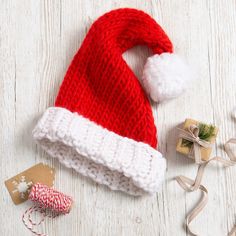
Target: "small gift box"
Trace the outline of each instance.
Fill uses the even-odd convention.
[[[218,132],[218,128],[212,125],[207,124],[191,119],[186,119],[182,128],[179,129],[180,133],[176,148],[177,152],[187,155],[191,158],[194,159],[196,163],[201,163],[201,162],[209,160],[211,154],[212,148],[212,146],[215,142],[216,137]]]

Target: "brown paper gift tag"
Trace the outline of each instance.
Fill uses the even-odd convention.
[[[191,149],[190,147],[184,146],[182,144],[182,139],[180,138],[177,143],[176,150],[176,151],[185,155],[189,155],[189,153]],[[212,150],[212,148],[201,148],[201,156],[203,161],[207,161],[209,158],[211,154]],[[191,119],[186,119],[183,126],[183,129],[187,129],[190,125],[197,125],[201,122]],[[209,141],[211,144],[215,143],[216,137],[218,132],[218,128],[216,126],[215,129],[215,134]],[[193,158],[191,155],[190,157],[193,159]]]
[[[48,165],[41,163],[38,164],[5,181],[5,184],[13,201],[16,205],[25,202],[28,198],[29,193],[32,185],[38,182],[46,185],[50,187],[52,187],[54,182],[55,173],[55,169],[48,166]]]

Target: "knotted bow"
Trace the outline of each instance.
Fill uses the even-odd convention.
[[[195,180],[193,180],[181,175],[176,177],[176,180],[182,188],[186,191],[192,192],[197,190],[201,190],[203,194],[201,200],[196,206],[186,217],[186,223],[188,230],[192,235],[197,236],[197,234],[192,231],[190,227],[190,224],[193,220],[203,209],[206,205],[208,201],[208,193],[207,188],[201,185],[202,178],[204,173],[204,170],[208,163],[212,161],[218,161],[226,167],[232,166],[236,164],[236,157],[233,152],[230,146],[232,144],[236,144],[236,139],[232,138],[227,141],[224,146],[228,159],[220,157],[214,157],[206,161],[202,161],[200,147],[208,148],[212,146],[212,144],[204,140],[202,140],[198,137],[199,133],[199,128],[195,125],[191,125],[187,130],[179,129],[180,133],[179,137],[192,142],[193,144],[189,156],[194,159],[198,166],[199,164],[197,174]],[[234,233],[236,233],[236,225],[228,235],[229,236],[233,236]]]
[[[196,125],[190,125],[187,130],[182,129],[178,128],[180,130],[180,134],[179,137],[183,139],[187,140],[193,143],[193,144],[189,153],[189,157],[194,158],[195,162],[196,163],[198,164],[203,163],[201,156],[201,147],[205,148],[209,148],[213,146],[212,145],[210,142],[203,140],[199,138],[199,127]]]

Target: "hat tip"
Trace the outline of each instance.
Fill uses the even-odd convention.
[[[194,77],[193,72],[187,64],[177,55],[173,53],[164,53],[160,54],[156,54],[148,58],[146,63],[144,69],[142,80],[144,88],[149,96],[151,97],[153,101],[158,102],[163,102],[163,101],[178,97],[180,95],[187,89],[191,81]]]

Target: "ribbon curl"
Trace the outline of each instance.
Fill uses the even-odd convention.
[[[205,168],[210,162],[214,161],[218,161],[226,167],[232,166],[236,164],[236,157],[232,150],[230,146],[232,144],[236,144],[236,139],[232,138],[227,141],[224,146],[224,149],[227,155],[228,159],[216,156],[206,161],[202,160],[201,153],[201,147],[208,148],[212,146],[210,142],[203,140],[198,137],[199,133],[199,129],[197,125],[192,125],[186,130],[177,128],[181,131],[180,132],[179,137],[186,140],[191,141],[193,144],[188,157],[194,158],[196,164],[198,164],[198,169],[197,174],[194,180],[181,175],[176,177],[176,180],[181,187],[186,191],[191,192],[198,190],[202,191],[203,195],[200,201],[196,206],[186,217],[186,225],[188,230],[192,235],[196,236],[198,235],[191,230],[190,224],[199,213],[203,210],[206,205],[208,201],[208,193],[207,188],[202,185],[201,184]],[[234,233],[236,233],[236,225],[228,235],[229,236],[233,236]]]

